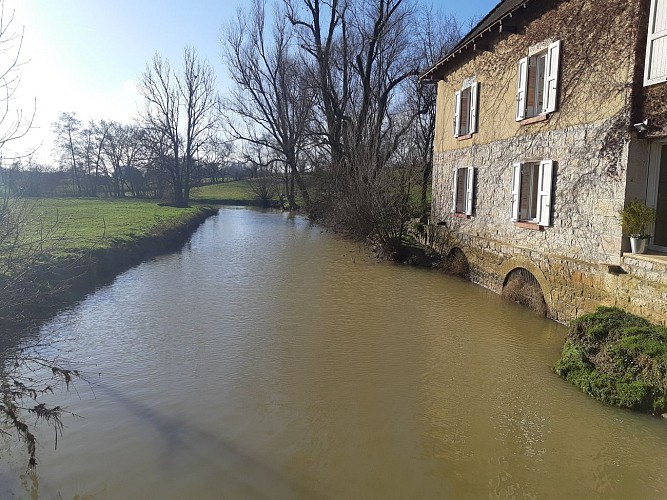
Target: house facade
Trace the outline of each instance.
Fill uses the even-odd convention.
[[[565,322],[600,305],[616,305],[663,323],[667,322],[667,0],[502,0],[452,51],[422,75],[422,82],[438,84],[434,156],[430,244],[442,252],[464,254],[472,280],[500,293],[516,271],[528,272],[541,288],[549,317]],[[649,255],[629,254],[629,243],[622,233],[618,212],[631,199],[640,199],[658,210]]]

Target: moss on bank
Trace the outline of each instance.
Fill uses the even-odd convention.
[[[654,325],[644,319],[617,308],[599,307],[596,312],[584,315],[572,322],[560,359],[555,366],[555,372],[588,394],[608,404],[656,414],[667,412],[667,328]]]

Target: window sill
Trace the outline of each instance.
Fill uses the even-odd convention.
[[[660,77],[647,80],[645,79],[643,83],[643,87],[651,86],[656,84],[665,83],[667,82],[667,78],[666,76],[662,76]]]
[[[524,119],[518,122],[520,126],[541,122],[549,120],[550,116],[550,113],[543,113],[545,114],[536,115],[536,116]]]
[[[470,134],[462,135],[457,137],[456,139],[459,141],[467,140],[472,138],[473,134],[472,133]]]
[[[537,223],[524,221],[516,221],[518,222],[514,222],[515,227],[537,231],[542,231],[544,230],[543,226],[538,225]]]
[[[455,212],[451,214],[453,215],[452,216],[456,218],[467,219],[469,219],[471,216],[464,213],[461,213]]]

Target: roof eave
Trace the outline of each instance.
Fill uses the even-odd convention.
[[[479,40],[484,36],[493,32],[497,26],[500,33],[505,32],[511,32],[516,31],[511,29],[503,29],[503,23],[512,18],[519,9],[525,9],[527,4],[534,0],[525,0],[509,11],[491,23],[478,34],[467,41],[466,39],[468,35],[446,55],[436,63],[423,72],[419,77],[419,81],[424,83],[429,82],[435,82],[443,78],[436,72],[448,63],[455,59],[458,55],[462,55],[464,50],[471,48],[475,51]],[[470,30],[470,34],[483,25],[486,20],[502,3],[502,2],[474,27]]]

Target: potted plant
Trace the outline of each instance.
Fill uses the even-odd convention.
[[[634,199],[629,202],[619,213],[621,220],[623,232],[630,237],[632,253],[645,253],[647,249],[650,235],[647,233],[648,227],[655,219],[655,209],[647,206],[641,201]]]

